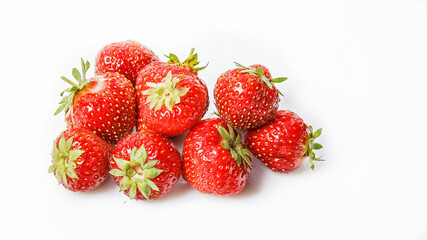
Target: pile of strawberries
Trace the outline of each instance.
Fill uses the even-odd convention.
[[[198,67],[198,56],[191,50],[189,57],[182,63],[175,54],[169,54],[169,62],[161,62],[153,52],[136,41],[124,41],[107,45],[98,52],[95,65],[95,77],[87,79],[86,74],[90,66],[89,62],[81,60],[81,72],[75,68],[71,71],[75,81],[62,77],[71,86],[61,93],[62,99],[55,115],[64,111],[67,127],[53,143],[52,164],[48,170],[55,175],[59,184],[72,191],[88,191],[98,187],[110,174],[124,193],[132,199],[154,199],[164,196],[174,187],[181,175],[189,184],[202,193],[221,195],[237,194],[243,190],[251,174],[254,156],[275,172],[288,173],[298,168],[305,158],[309,156],[310,164],[314,170],[313,161],[322,161],[312,151],[323,147],[314,141],[321,133],[321,129],[315,131],[293,112],[286,110],[278,110],[279,92],[273,83],[283,82],[287,78],[273,78],[267,68],[259,64],[246,67],[236,63],[237,68],[224,72],[217,80],[214,91],[214,100],[219,118],[202,119],[210,105],[207,86],[198,76],[198,71],[206,67]],[[188,131],[181,156],[171,139]],[[246,132],[244,140],[240,133]]]

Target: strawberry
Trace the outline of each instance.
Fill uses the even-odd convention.
[[[268,69],[261,65],[253,65],[249,67],[245,67],[237,63],[235,63],[239,68],[227,71],[218,78],[214,91],[214,97],[216,106],[220,117],[227,123],[238,129],[247,130],[254,129],[263,125],[272,119],[277,112],[279,99],[279,92],[275,87],[273,83],[284,82],[288,78],[272,78]]]
[[[132,199],[134,198],[144,200],[159,198],[165,195],[173,188],[180,176],[181,172],[181,156],[171,141],[157,133],[151,132],[133,133],[122,140],[114,147],[110,164],[111,169],[110,173],[113,177],[115,181],[120,187],[120,191],[122,191]]]
[[[86,73],[90,65],[88,61],[84,62],[82,58],[81,62],[82,68],[82,75],[78,70],[74,68],[72,73],[77,82],[77,84],[64,77],[61,78],[72,86],[61,93],[62,99],[59,107],[55,113],[55,115],[64,110],[66,114],[66,120],[69,127],[82,127],[91,130],[110,144],[114,144],[122,138],[132,132],[136,122],[136,109],[135,90],[131,83],[122,74],[111,72],[96,76],[88,80],[86,78]]]
[[[206,119],[201,121],[190,130],[185,140],[183,151],[183,178],[197,190],[203,193],[222,195],[232,195],[241,192],[244,188],[249,178],[252,167],[251,157],[254,157],[244,146],[241,142],[242,136],[229,125],[228,126],[218,118]]]
[[[313,161],[324,161],[320,158],[316,158],[313,150],[321,149],[322,145],[318,143],[314,143],[314,140],[320,136],[322,129],[319,129],[314,132],[312,126],[307,126],[301,118],[296,114],[287,110],[279,110],[275,118],[267,124],[255,130],[248,131],[245,137],[245,141],[249,150],[269,168],[274,171],[288,173],[298,168],[307,156],[310,160],[310,166],[314,171],[314,166]]]
[[[196,68],[197,63],[197,54],[193,54],[194,49],[192,49],[189,57],[182,64],[174,54],[170,54],[169,58],[172,59],[168,63],[160,62],[155,62],[148,65],[143,69],[139,73],[136,85],[138,112],[137,130],[142,131],[147,128],[168,137],[174,137],[187,131],[199,121],[204,115],[207,110],[209,103],[209,97],[206,85],[197,75],[197,72],[205,67]]]
[[[122,74],[135,85],[136,80],[138,72],[144,67],[148,64],[155,61],[159,61],[159,58],[149,49],[138,42],[131,40],[126,41],[118,42],[107,45],[100,50],[96,58],[96,74],[103,74],[109,72],[117,72]]]
[[[88,191],[93,189],[100,185],[108,176],[108,172],[109,168],[108,163],[112,148],[108,143],[90,131],[82,128],[71,128],[62,132],[54,142],[53,146],[52,159],[53,164],[49,167],[48,172],[50,173],[54,173],[58,181],[58,184],[62,183],[65,188],[72,191]]]

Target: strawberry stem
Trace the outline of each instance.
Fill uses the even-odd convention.
[[[218,126],[218,130],[223,140],[221,144],[225,149],[229,151],[232,156],[236,161],[236,162],[239,167],[242,163],[245,170],[245,172],[248,165],[252,165],[251,157],[255,157],[254,156],[249,150],[247,150],[241,142],[242,138],[240,133],[237,132],[237,136],[235,130],[233,129],[231,125],[227,124],[228,126],[228,131],[223,127],[220,125]]]
[[[73,68],[72,73],[73,77],[77,80],[77,83],[74,82],[67,78],[63,76],[60,78],[72,86],[71,88],[68,88],[61,93],[60,96],[64,98],[59,102],[60,105],[55,112],[54,115],[56,115],[63,111],[67,113],[69,109],[73,102],[74,98],[78,93],[81,90],[87,85],[91,82],[90,81],[86,79],[86,73],[90,67],[90,63],[87,61],[85,62],[81,57],[81,61],[82,73],[81,73],[75,68]]]
[[[318,129],[314,132],[313,131],[313,127],[311,126],[307,126],[307,127],[309,130],[309,139],[307,151],[305,156],[307,157],[308,155],[310,162],[310,166],[313,171],[315,168],[313,161],[325,161],[325,160],[321,158],[324,156],[318,157],[316,157],[314,151],[312,150],[318,150],[324,147],[321,144],[317,143],[314,142],[314,140],[318,138],[321,134],[322,132],[322,128]]]
[[[163,82],[157,83],[150,83],[152,82],[147,83],[148,89],[142,92],[143,95],[147,95],[146,104],[150,104],[149,107],[151,109],[155,108],[155,111],[160,110],[164,106],[171,112],[174,106],[174,105],[180,103],[181,99],[180,98],[186,95],[190,88],[179,87],[179,78],[172,76],[172,72],[170,70],[167,75],[163,80]]]
[[[59,185],[62,181],[66,186],[68,182],[68,178],[78,178],[78,177],[75,171],[76,165],[75,161],[85,152],[77,149],[71,151],[71,147],[73,142],[73,138],[65,139],[63,134],[58,143],[58,144],[54,140],[52,156],[52,160],[53,164],[49,167],[48,172],[50,173],[55,172]]]
[[[130,161],[125,160],[113,157],[117,165],[121,169],[113,169],[109,172],[112,176],[119,177],[123,177],[120,182],[120,191],[129,190],[129,197],[133,200],[136,196],[137,190],[148,200],[150,196],[152,190],[159,191],[159,189],[155,183],[151,179],[156,177],[164,171],[154,167],[158,162],[158,160],[152,160],[147,163],[147,154],[144,144],[138,150],[135,146],[131,151],[130,156]]]
[[[194,53],[194,48],[191,48],[190,53],[186,60],[185,61],[181,63],[181,62],[178,57],[174,54],[170,53],[169,56],[165,55],[169,59],[168,63],[173,64],[179,66],[188,66],[191,71],[195,73],[206,68],[207,67],[209,63],[202,67],[195,67],[201,62],[198,62],[198,57],[197,53]]]
[[[234,62],[234,63],[237,67],[245,69],[241,72],[244,72],[252,74],[258,76],[269,88],[273,88],[273,84],[271,83],[279,83],[283,82],[288,79],[286,77],[282,77],[269,79],[264,75],[264,70],[261,68],[246,67],[240,64],[241,63]],[[278,89],[279,94],[283,96],[283,95]]]

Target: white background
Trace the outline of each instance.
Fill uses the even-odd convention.
[[[427,70],[427,2],[419,0],[297,1],[104,1],[100,2],[82,1],[5,1],[0,4],[1,118],[1,158],[2,164],[1,239],[278,239],[427,239],[427,205],[426,110]],[[164,53],[174,52],[184,60],[191,47],[195,47],[202,65],[209,61],[209,67],[198,74],[207,82],[211,95],[216,78],[223,72],[234,67],[233,60],[246,65],[257,63],[266,64],[274,77],[287,76],[289,80],[277,86],[284,94],[280,107],[296,111],[308,124],[325,129],[318,141],[325,146],[321,153],[327,161],[317,163],[316,171],[311,171],[307,160],[297,171],[286,175],[274,173],[255,160],[255,168],[246,189],[241,194],[230,197],[202,195],[181,180],[166,197],[153,201],[132,201],[119,191],[110,178],[96,190],[86,193],[72,193],[58,185],[53,175],[47,173],[53,141],[66,126],[61,116],[52,116],[60,99],[59,94],[66,86],[59,76],[71,76],[71,68],[79,66],[81,56],[93,63],[99,49],[109,43],[128,39],[137,40],[152,49],[165,61]],[[183,135],[174,141],[182,148]],[[212,103],[208,114],[216,109]]]

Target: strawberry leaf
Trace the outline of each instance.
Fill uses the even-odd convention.
[[[239,167],[243,164],[243,168],[246,170],[247,165],[252,165],[251,159],[249,158],[253,157],[253,154],[248,150],[244,147],[241,141],[242,137],[240,133],[233,129],[231,125],[228,125],[228,131],[223,127],[220,125],[218,125],[218,131],[221,136],[224,139],[221,142],[222,147],[230,152],[231,156],[236,162]]]
[[[322,131],[322,128],[318,129],[317,129],[314,134],[313,137],[313,138],[317,138],[321,135]]]
[[[57,171],[56,174],[58,184],[61,184],[62,180],[62,178],[63,174]]]
[[[151,193],[151,187],[145,182],[141,183],[140,183],[137,185],[138,189],[144,197],[148,200]]]
[[[202,67],[195,67],[199,64],[198,60],[198,56],[197,53],[194,53],[194,48],[192,48],[189,55],[185,61],[181,63],[181,62],[178,57],[174,54],[170,53],[169,56],[165,55],[169,59],[168,63],[173,64],[179,66],[187,65],[194,73],[196,73],[201,70],[206,68],[207,67],[209,63]]]
[[[124,191],[129,189],[131,186],[133,182],[128,176],[124,176],[120,182],[120,191]]]
[[[116,163],[119,168],[125,171],[129,168],[130,162],[125,160],[114,157],[112,158],[114,159]]]
[[[79,82],[80,82],[82,81],[80,72],[75,68],[72,69],[72,74],[75,79]]]
[[[67,169],[66,167],[66,175],[71,178],[78,178],[77,174],[76,173],[73,168],[68,167]]]
[[[59,95],[63,97],[59,103],[60,105],[55,112],[54,115],[56,115],[63,111],[67,113],[69,109],[73,102],[74,98],[80,90],[81,91],[88,83],[89,85],[90,81],[86,79],[86,73],[90,65],[88,61],[84,62],[83,58],[81,61],[82,73],[81,73],[75,68],[72,69],[72,73],[73,77],[77,80],[78,83],[75,83],[69,79],[63,76],[60,78],[72,86],[71,88],[68,88]]]
[[[221,136],[225,141],[229,142],[231,139],[230,133],[228,133],[226,129],[220,125],[218,126],[218,130]]]
[[[81,58],[81,62],[82,74],[83,75],[82,79],[85,80],[86,78],[86,73],[90,66],[90,64],[87,60],[86,62],[82,59],[84,58]]]
[[[59,172],[59,174],[63,176],[61,176],[62,178],[62,182],[63,180],[64,185],[68,185],[68,180],[66,175],[66,171],[62,171],[64,172]]]
[[[62,135],[60,139],[58,145],[58,149],[59,147],[60,151],[64,151],[66,148],[65,149],[66,141],[64,135]]]
[[[117,169],[113,169],[108,172],[113,176],[119,177],[120,176],[125,176],[125,172],[121,170]]]
[[[323,146],[322,145],[318,143],[314,143],[312,146],[313,149],[316,150],[321,149]]]
[[[48,173],[51,173],[55,171],[56,169],[56,164],[54,164],[50,165],[50,167],[48,169]]]
[[[148,168],[150,169],[145,169],[145,174],[144,176],[149,179],[155,178],[156,177],[164,171],[156,168]]]
[[[315,166],[313,162],[313,159],[310,158],[310,167],[313,171],[315,168]]]
[[[233,63],[239,68],[241,68],[245,69],[240,72],[252,74],[260,78],[268,87],[272,89],[274,87],[272,83],[279,83],[283,82],[288,79],[285,77],[281,77],[277,78],[269,79],[265,76],[265,73],[263,69],[261,68],[246,67],[236,62]],[[279,94],[283,96],[283,95],[279,90]]]
[[[143,168],[151,168],[155,166],[158,162],[158,160],[153,160],[151,161],[150,161],[145,164],[144,164]]]
[[[81,150],[76,149],[74,150],[68,150],[69,152],[69,159],[70,161],[74,161],[78,159],[84,152],[85,151]]]
[[[63,76],[62,75],[61,79],[73,86],[77,86],[78,85],[67,78]]]
[[[289,78],[284,77],[280,77],[278,78],[274,78],[270,79],[271,82],[276,83],[280,83],[285,81]]]
[[[149,179],[146,179],[146,181],[147,185],[153,189],[153,190],[158,191],[159,191],[159,189],[156,184]]]
[[[129,154],[130,161],[113,157],[117,164],[122,170],[118,169],[112,169],[110,172],[111,175],[118,177],[123,177],[120,182],[120,189],[121,191],[130,189],[128,194],[131,199],[135,198],[137,195],[137,190],[145,197],[143,198],[149,199],[152,190],[158,191],[159,189],[154,182],[149,179],[153,179],[160,175],[164,170],[153,167],[160,161],[158,160],[152,160],[147,162],[148,157],[145,146],[141,144],[141,146],[138,150],[135,146]]]
[[[54,172],[56,176],[59,185],[62,181],[64,185],[68,185],[68,178],[74,179],[78,177],[75,171],[76,165],[75,161],[78,157],[84,153],[84,150],[72,149],[73,137],[66,139],[64,135],[62,135],[59,140],[57,145],[55,140],[54,142],[52,156],[52,160],[53,164],[48,168],[48,172],[50,173]]]
[[[70,151],[71,145],[72,147],[73,139],[72,137],[68,139],[65,144],[65,149],[66,151]]]
[[[129,194],[128,192],[130,198],[133,199],[135,198],[136,194],[137,186],[135,182],[134,181],[130,187],[129,192]]]
[[[311,169],[314,170],[315,168],[313,161],[324,161],[324,159],[318,158],[316,157],[314,151],[312,150],[318,150],[323,148],[322,144],[316,143],[313,141],[320,136],[322,132],[322,130],[321,128],[317,130],[313,133],[313,127],[311,126],[307,126],[307,128],[309,131],[309,139],[308,146],[306,154],[309,158],[310,164]]]
[[[168,63],[178,65],[176,66],[180,66],[182,65],[179,59],[175,54],[171,53],[169,53],[169,56],[165,55],[165,58],[166,56],[169,60]]]
[[[143,91],[142,90],[142,94],[147,96],[145,104],[149,104],[149,109],[154,109],[154,111],[159,111],[164,105],[168,111],[172,112],[174,105],[181,103],[181,97],[185,96],[189,89],[190,88],[180,87],[179,84],[180,78],[173,76],[170,70],[167,75],[162,82],[158,83],[154,83],[150,82],[146,83],[149,88]]]

